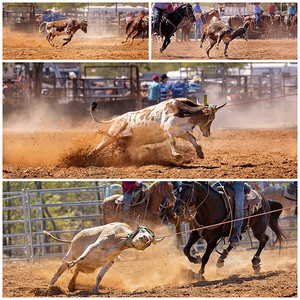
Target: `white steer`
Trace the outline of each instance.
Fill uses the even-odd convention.
[[[123,250],[130,248],[134,248],[138,250],[143,250],[149,246],[153,242],[157,242],[161,240],[155,240],[155,236],[153,232],[144,226],[139,226],[137,218],[137,229],[132,231],[128,225],[124,223],[112,223],[97,227],[86,229],[80,232],[70,241],[61,240],[44,231],[45,234],[51,238],[60,242],[68,243],[72,244],[68,252],[64,258],[58,270],[53,276],[49,284],[49,287],[55,283],[65,270],[76,265],[73,275],[69,283],[68,288],[70,291],[74,291],[76,278],[79,272],[88,273],[92,273],[97,268],[102,267],[97,277],[96,284],[93,291],[93,294],[98,293],[99,284],[105,274],[112,265],[113,265],[114,261]]]
[[[181,138],[190,142],[194,147],[199,158],[203,159],[204,157],[201,146],[197,144],[196,140],[192,133],[195,126],[198,126],[202,132],[203,136],[208,137],[210,134],[210,127],[215,117],[215,113],[227,103],[217,107],[216,105],[207,106],[198,104],[186,98],[180,98],[176,99],[171,99],[141,110],[137,111],[128,112],[109,121],[101,121],[95,118],[93,113],[97,105],[95,102],[90,105],[90,113],[95,121],[101,123],[110,123],[112,124],[108,132],[101,142],[87,155],[90,155],[96,151],[100,151],[109,145],[116,141],[131,142],[136,146],[158,143],[168,140],[171,149],[172,155],[177,158],[181,158],[180,154],[175,151],[175,138]]]

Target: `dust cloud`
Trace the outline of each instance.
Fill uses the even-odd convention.
[[[218,111],[215,119],[211,128],[220,129],[288,129],[297,127],[297,96],[292,96],[258,102],[241,104],[250,101],[256,101],[252,99],[239,100],[240,105],[230,106],[234,103],[225,99],[221,100],[213,95],[209,95],[209,103],[220,105],[227,102],[226,106]]]
[[[147,290],[157,287],[166,286],[176,286],[200,281],[198,273],[201,265],[197,265],[190,263],[181,250],[175,249],[169,241],[164,241],[157,245],[152,245],[143,252],[139,252],[133,249],[123,251],[112,267],[106,274],[100,284],[100,289],[109,289],[118,290],[124,292],[135,292]],[[210,281],[223,280],[230,277],[251,276],[254,274],[251,264],[251,260],[254,255],[256,250],[232,250],[225,262],[225,266],[219,270],[216,266],[217,253],[213,252],[205,270],[205,280]],[[279,250],[263,250],[261,257],[261,274],[280,270],[285,271],[297,268],[296,255],[297,250],[289,249],[288,254],[284,252],[280,254]],[[91,274],[86,274],[80,273],[77,280],[76,287],[83,290],[93,290],[99,269]],[[55,267],[53,263],[39,272],[39,275],[48,283],[60,264],[58,260]],[[65,272],[56,283],[56,285],[66,290],[71,276],[70,272]],[[295,254],[291,254],[294,250]]]

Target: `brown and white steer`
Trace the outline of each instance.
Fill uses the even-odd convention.
[[[171,99],[141,110],[137,111],[128,112],[109,121],[101,121],[95,118],[93,113],[97,105],[95,102],[90,105],[90,113],[95,121],[101,123],[111,123],[110,129],[99,145],[94,148],[88,155],[90,155],[96,151],[100,151],[109,145],[116,141],[128,142],[129,141],[136,147],[147,144],[159,143],[167,140],[171,149],[172,155],[180,160],[181,156],[175,149],[175,138],[181,138],[190,142],[194,147],[199,158],[203,159],[204,157],[201,146],[197,144],[196,140],[192,133],[194,128],[198,126],[202,132],[203,136],[208,137],[210,134],[210,127],[215,117],[215,113],[227,103],[220,106],[208,106],[200,105],[186,98],[179,98],[177,99]]]
[[[250,24],[250,22],[248,21],[240,27],[234,29],[226,25],[221,22],[216,22],[210,23],[208,27],[205,29],[201,39],[200,46],[201,49],[204,41],[207,37],[210,44],[206,50],[207,56],[209,58],[210,58],[209,53],[215,44],[217,49],[222,39],[225,45],[224,52],[224,54],[227,58],[227,51],[229,43],[234,39],[238,37],[243,37],[247,42],[246,33],[247,35],[247,30]]]
[[[132,231],[128,225],[124,223],[112,223],[101,226],[83,230],[76,235],[72,241],[67,241],[56,238],[46,231],[43,232],[49,237],[60,242],[72,244],[68,252],[64,258],[58,270],[53,276],[49,284],[50,288],[66,270],[74,266],[75,268],[73,275],[69,283],[68,288],[71,292],[75,290],[75,282],[79,272],[88,273],[92,273],[96,269],[102,267],[98,275],[97,274],[96,284],[92,293],[97,295],[100,282],[105,274],[113,264],[118,255],[125,249],[134,248],[138,250],[143,250],[149,246],[153,242],[158,242],[163,239],[156,240],[153,232],[144,226],[139,226],[137,217],[137,229]]]
[[[64,35],[68,35],[68,38],[65,38],[66,42],[64,43],[63,43],[62,47],[71,41],[72,38],[75,33],[80,29],[85,33],[87,33],[87,25],[88,25],[86,20],[82,20],[80,23],[77,21],[73,19],[69,20],[57,21],[49,22],[45,22],[40,25],[40,29],[39,32],[41,33],[45,31],[47,32],[47,34],[46,38],[50,45],[54,47],[55,46],[53,42],[52,41],[55,37],[56,36]]]

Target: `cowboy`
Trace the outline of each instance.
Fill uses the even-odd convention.
[[[267,10],[268,10],[268,14],[270,15],[271,19],[273,19],[276,11],[276,8],[273,3],[269,3]]]
[[[292,20],[296,13],[296,7],[294,3],[292,3],[288,8],[288,13],[287,24],[290,25],[291,20]]]
[[[123,210],[124,224],[126,221],[130,210],[130,206],[132,198],[135,196],[140,189],[142,185],[142,183],[137,181],[123,181],[122,183],[122,187],[124,198],[124,202],[125,202]]]
[[[160,79],[158,75],[154,75],[152,78],[153,81],[152,82],[149,86],[148,89],[148,102],[149,106],[157,104],[160,102],[160,89],[161,87],[159,81]]]
[[[168,12],[169,13],[173,11],[173,7],[171,3],[167,3],[167,2],[165,3],[154,3],[152,7],[153,15],[153,28],[152,28],[154,36],[155,35],[159,35],[159,25],[161,21],[162,16],[164,12]]]
[[[258,28],[258,24],[259,18],[262,12],[262,10],[259,5],[259,3],[256,3],[254,6],[254,13],[256,17],[256,28]]]
[[[234,219],[241,219],[244,217],[243,213],[244,199],[244,195],[250,191],[250,187],[243,181],[230,181],[228,182],[218,182],[213,185],[213,188],[216,188],[221,185],[229,187],[234,193],[234,200],[235,204]],[[229,239],[230,245],[234,247],[238,246],[239,244],[241,233],[241,229],[243,222],[243,220],[239,220],[234,222],[234,226]]]

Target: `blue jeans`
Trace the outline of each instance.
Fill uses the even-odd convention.
[[[238,219],[243,218],[244,194],[244,184],[246,184],[242,181],[234,181],[234,182],[229,185],[229,186],[233,191],[235,195],[234,199],[235,203],[235,214],[234,219]],[[234,226],[239,236],[241,233],[241,229],[243,222],[243,220],[238,220],[240,221],[235,221]],[[218,182],[213,185],[213,188],[220,186],[219,182]],[[227,182],[222,182],[220,183],[224,185]]]
[[[158,31],[159,29],[159,24],[162,16],[163,10],[158,8],[154,8],[153,11],[153,32]]]
[[[261,14],[255,14],[256,18],[256,27],[258,27],[258,23],[260,15]]]
[[[244,182],[240,181],[236,181],[231,184],[230,183],[230,188],[234,191],[235,195],[234,199],[235,201],[235,219],[238,219],[243,218],[244,195]],[[235,222],[235,228],[239,236],[241,233],[241,229],[243,222],[243,220],[240,220]]]
[[[195,41],[198,42],[198,36],[200,32],[200,39],[201,39],[203,34],[201,26],[200,28],[195,28]]]

